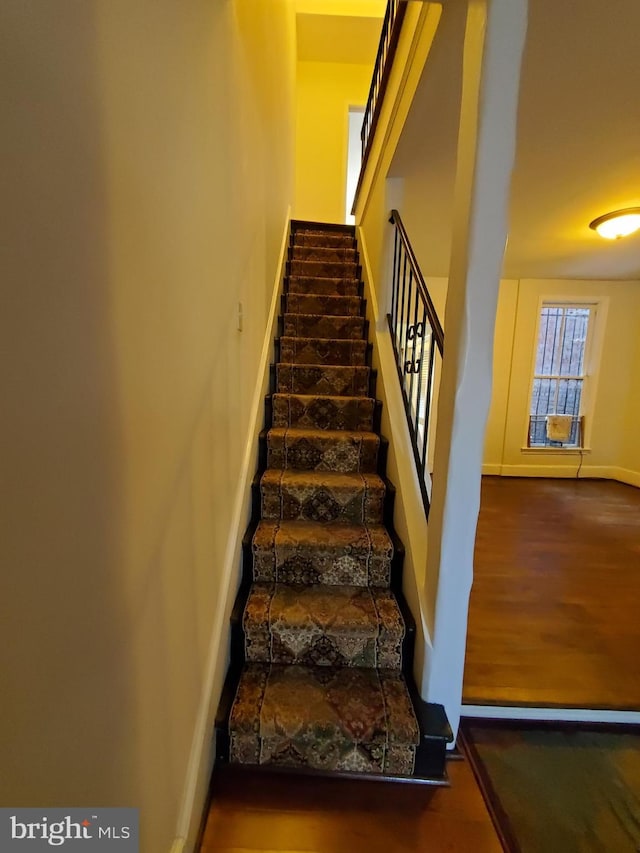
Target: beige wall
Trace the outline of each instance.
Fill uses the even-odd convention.
[[[347,150],[348,142],[348,111],[350,106],[365,106],[373,68],[369,65],[323,62],[297,62],[296,179],[294,214],[295,218],[340,223],[345,221]]]
[[[287,0],[261,7],[247,0],[214,4],[197,0],[6,1],[2,7],[3,65],[3,163],[11,165],[4,186],[7,303],[3,312],[2,522],[3,636],[0,646],[2,681],[0,802],[4,805],[125,805],[141,807],[143,853],[168,851],[175,835],[211,646],[216,633],[226,636],[226,614],[216,622],[217,603],[228,598],[224,558],[233,534],[230,524],[250,424],[249,414],[281,239],[291,195],[295,24]],[[244,332],[236,331],[237,302],[244,302]]]
[[[634,458],[630,436],[638,432],[633,412],[638,396],[633,389],[638,387],[640,372],[637,351],[638,330],[640,326],[640,286],[637,282],[546,280],[505,280],[501,284],[494,353],[494,380],[493,395],[485,442],[485,472],[521,475],[575,476],[581,459],[573,452],[525,450],[529,399],[539,304],[542,299],[571,300],[588,300],[598,304],[592,355],[595,374],[590,382],[593,405],[587,417],[586,442],[589,452],[585,453],[580,476],[601,476],[625,479],[620,469],[630,469],[640,480],[640,467]]]
[[[636,485],[640,487],[640,316],[637,317],[635,329],[635,350],[629,372],[629,393],[627,403],[625,426],[620,465],[624,472],[630,472],[627,479],[633,482],[633,476],[637,477]],[[637,284],[638,297],[640,300],[640,284]]]

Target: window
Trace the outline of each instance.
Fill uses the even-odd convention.
[[[541,309],[530,406],[528,447],[583,447],[583,408],[589,338],[595,312],[595,305],[565,304],[544,302]]]

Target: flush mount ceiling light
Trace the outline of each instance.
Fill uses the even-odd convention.
[[[618,239],[631,234],[640,229],[640,207],[634,207],[611,212],[599,217],[592,221],[588,226],[595,231],[601,236],[607,239]]]

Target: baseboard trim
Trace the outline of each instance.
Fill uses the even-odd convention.
[[[612,479],[616,479],[620,482],[639,488],[640,488],[640,472],[618,467],[612,468],[613,474]]]
[[[491,476],[498,476],[502,475],[502,464],[487,463],[482,465],[482,475]]]
[[[616,466],[580,465],[579,459],[570,464],[558,465],[525,464],[505,465],[494,463],[485,463],[482,467],[482,474],[488,476],[554,478],[575,479],[579,469],[579,479],[609,479],[640,488],[640,472]]]
[[[257,466],[258,438],[263,426],[264,397],[268,389],[282,285],[289,241],[291,208],[288,207],[286,216],[272,296],[250,411],[249,426],[238,484],[233,500],[233,512],[222,571],[221,592],[218,601],[208,650],[206,672],[198,710],[184,787],[176,834],[171,853],[192,853],[196,849],[206,815],[204,811],[208,798],[209,784],[215,756],[214,720],[228,662],[228,638],[230,630],[229,616],[238,585],[241,560],[242,540],[249,519],[251,506],[251,487]]]
[[[571,722],[622,724],[640,725],[640,711],[629,710],[573,708],[557,707],[512,706],[462,704],[462,718],[517,720]]]

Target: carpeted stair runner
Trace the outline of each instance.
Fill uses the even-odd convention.
[[[218,762],[235,765],[435,780],[444,778],[445,746],[451,735],[442,707],[421,702],[413,685],[411,672],[415,626],[400,591],[402,549],[391,529],[393,490],[385,478],[386,445],[376,430],[380,408],[375,399],[357,249],[352,228],[293,222],[271,398],[267,406],[267,428],[260,441],[264,469],[254,485],[254,520],[245,539],[245,575],[232,618],[232,661],[218,717]]]

